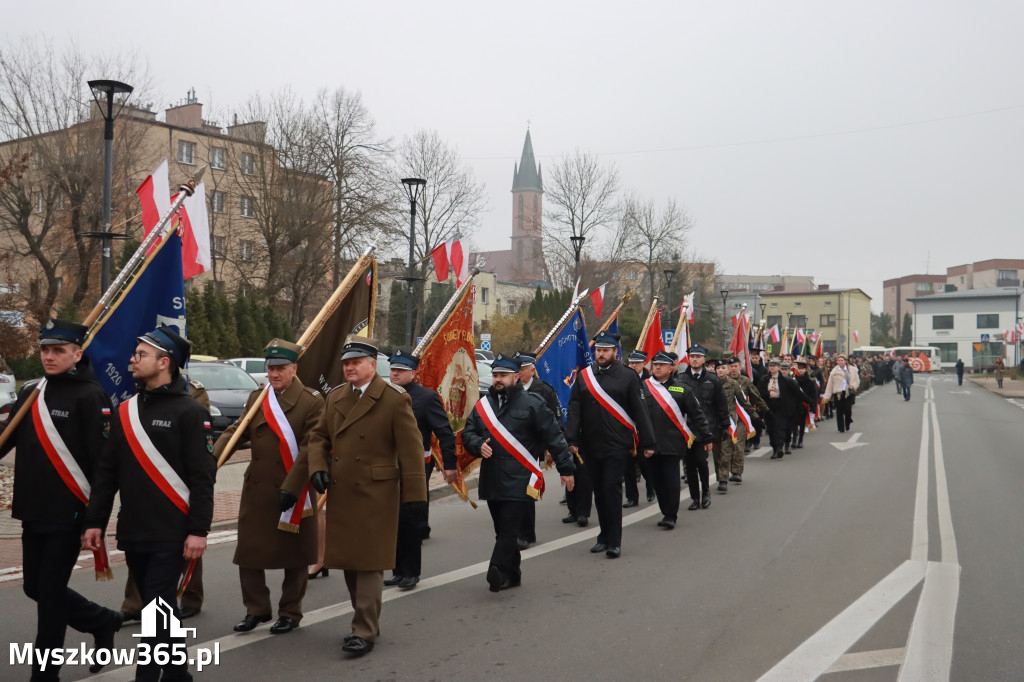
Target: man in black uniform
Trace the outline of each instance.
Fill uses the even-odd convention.
[[[429,481],[434,465],[431,443],[432,435],[437,437],[441,451],[445,482],[452,483],[457,480],[456,438],[438,393],[423,386],[415,380],[415,373],[420,359],[398,348],[390,357],[390,379],[392,383],[403,388],[411,399],[412,407],[423,442],[426,481]],[[391,577],[383,581],[384,586],[397,586],[404,590],[413,589],[420,580],[422,540],[430,535],[428,516],[429,503],[404,503],[400,506],[395,566]]]
[[[677,521],[681,488],[680,479],[680,460],[689,447],[687,431],[694,437],[694,447],[701,447],[707,452],[713,448],[712,433],[695,391],[685,388],[680,381],[672,376],[676,361],[667,352],[659,352],[652,360],[652,377],[644,382],[647,393],[647,406],[657,440],[657,447],[653,457],[649,459],[659,506],[663,517],[658,526],[673,530]]]
[[[601,531],[591,553],[605,552],[610,559],[621,556],[622,514],[622,482],[635,453],[639,450],[644,456],[653,452],[656,444],[639,377],[616,360],[616,350],[619,340],[618,334],[604,332],[596,336],[594,346],[595,364],[581,371],[574,382],[569,402],[566,434],[570,452],[581,455],[586,462],[592,483]]]
[[[688,348],[689,366],[680,376],[681,384],[695,391],[708,423],[715,443],[729,437],[730,418],[722,386],[716,374],[710,372],[704,367],[707,351],[703,346],[695,345]],[[696,444],[688,448],[684,460],[686,474],[691,500],[688,510],[707,509],[710,505],[709,472],[707,458],[707,449]]]
[[[209,413],[189,395],[188,384],[180,371],[189,358],[192,344],[164,325],[139,338],[130,366],[140,392],[119,405],[110,440],[97,469],[94,491],[86,513],[86,530],[82,545],[87,549],[96,549],[109,519],[115,494],[120,490],[121,502],[117,527],[117,540],[146,605],[158,599],[156,607],[165,616],[158,619],[158,634],[147,642],[153,647],[163,644],[175,662],[162,666],[154,662],[137,668],[135,680],[175,682],[192,679],[186,662],[177,663],[177,652],[184,651],[184,638],[171,639],[169,614],[181,618],[175,594],[182,560],[202,557],[213,515],[213,492],[216,464],[212,456],[213,442]]]
[[[641,475],[645,479],[647,499],[649,503],[654,501],[655,495],[655,489],[652,481],[654,476],[650,470],[648,459],[642,457],[635,457],[631,464],[627,464],[626,472],[624,477],[625,501],[622,508],[631,508],[639,505],[639,479]],[[646,368],[647,356],[643,351],[635,350],[629,355],[629,367],[636,372],[640,378],[642,385],[651,375]]]
[[[493,384],[468,417],[462,438],[467,451],[474,456],[483,458],[480,469],[479,498],[487,501],[492,518],[496,536],[487,577],[490,591],[495,592],[521,585],[520,550],[517,541],[522,517],[543,492],[544,477],[540,467],[545,451],[551,453],[564,486],[570,491],[574,483],[574,464],[568,452],[564,436],[555,416],[539,397],[524,390],[518,382],[520,365],[514,358],[498,354],[492,364]]]
[[[16,414],[36,386],[41,390],[31,410],[4,444],[0,457],[16,447],[12,516],[22,521],[23,589],[26,595],[37,603],[37,633],[34,647],[38,655],[63,646],[67,626],[95,635],[96,648],[112,648],[114,635],[122,623],[122,613],[96,605],[67,586],[79,555],[85,512],[96,467],[109,432],[110,400],[97,382],[91,366],[81,349],[88,327],[56,319],[47,323],[40,333],[40,356],[46,377],[37,384],[23,386],[11,413]],[[50,665],[43,670],[34,656],[31,680],[59,680],[60,665]],[[93,664],[89,671],[98,672],[102,666]]]
[[[786,439],[799,404],[805,402],[807,398],[794,380],[781,371],[781,362],[777,359],[772,359],[769,363],[769,374],[763,377],[758,387],[759,392],[769,407],[766,423],[773,452],[771,459],[779,459],[788,453]]]

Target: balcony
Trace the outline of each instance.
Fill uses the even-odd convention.
[[[996,280],[996,287],[1020,287],[1020,279],[1001,278]]]

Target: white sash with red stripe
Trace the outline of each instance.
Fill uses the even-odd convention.
[[[183,514],[188,514],[190,490],[152,442],[142,426],[138,408],[139,397],[136,395],[118,406],[121,424],[130,448],[134,455],[149,477],[167,497]]]
[[[279,440],[279,450],[286,473],[290,472],[299,453],[297,439],[272,387],[268,384],[266,388],[267,396],[263,403],[263,413],[268,425]],[[281,513],[278,528],[288,532],[298,533],[301,519],[314,514],[308,482],[300,498],[302,502],[301,508],[297,501],[290,509]]]
[[[665,387],[652,376],[644,381],[655,400],[679,431],[683,434],[687,441],[687,445],[691,447],[695,439],[695,435],[689,429],[685,418],[671,394]]]
[[[636,424],[628,414],[600,385],[597,380],[592,365],[583,370],[580,375],[588,389],[600,405],[606,409],[613,417],[632,432],[634,443],[634,450],[638,447],[639,439]]]
[[[745,409],[741,405],[737,397],[736,401],[737,415],[745,427],[746,429],[746,437],[748,440],[756,436],[756,430],[753,424],[752,419]]]
[[[498,419],[486,397],[482,397],[476,405],[476,409],[488,431],[502,447],[531,473],[531,476],[526,493],[535,499],[541,499],[544,489],[544,476],[539,467],[539,462],[529,451]]]

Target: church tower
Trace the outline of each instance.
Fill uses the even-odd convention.
[[[544,266],[542,244],[542,197],[543,193],[542,178],[540,166],[536,164],[529,129],[527,131],[520,162],[514,168],[512,191],[513,207],[512,257],[512,273],[514,280],[523,283],[536,283],[544,281]]]

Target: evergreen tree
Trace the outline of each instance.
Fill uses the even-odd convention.
[[[193,351],[198,354],[212,354],[210,350],[211,342],[211,330],[205,305],[203,293],[197,289],[189,288],[186,292],[186,335],[193,345]]]
[[[259,343],[262,337],[257,335],[254,320],[256,313],[255,306],[250,298],[238,295],[232,307],[236,323],[236,331],[240,344],[240,356],[255,356],[259,354],[264,344]]]
[[[425,310],[423,320],[424,324],[423,329],[425,331],[431,326],[438,317],[446,304],[454,294],[456,289],[454,285],[447,282],[433,284],[429,295],[425,305]]]
[[[391,287],[389,303],[388,343],[390,347],[395,348],[403,347],[405,342],[405,325],[406,297],[405,282],[394,281]]]
[[[901,328],[900,345],[907,346],[912,344],[913,337],[912,318],[909,312],[906,312],[904,316]]]
[[[278,338],[277,335],[272,333],[268,327],[264,310],[271,307],[265,302],[254,299],[250,299],[251,312],[250,313],[253,326],[254,343],[259,345],[258,354],[262,354],[262,350],[272,338]]]
[[[211,318],[219,334],[219,357],[228,358],[240,355],[241,345],[238,334],[238,327],[232,307],[226,296],[222,295],[215,295],[216,316]]]

